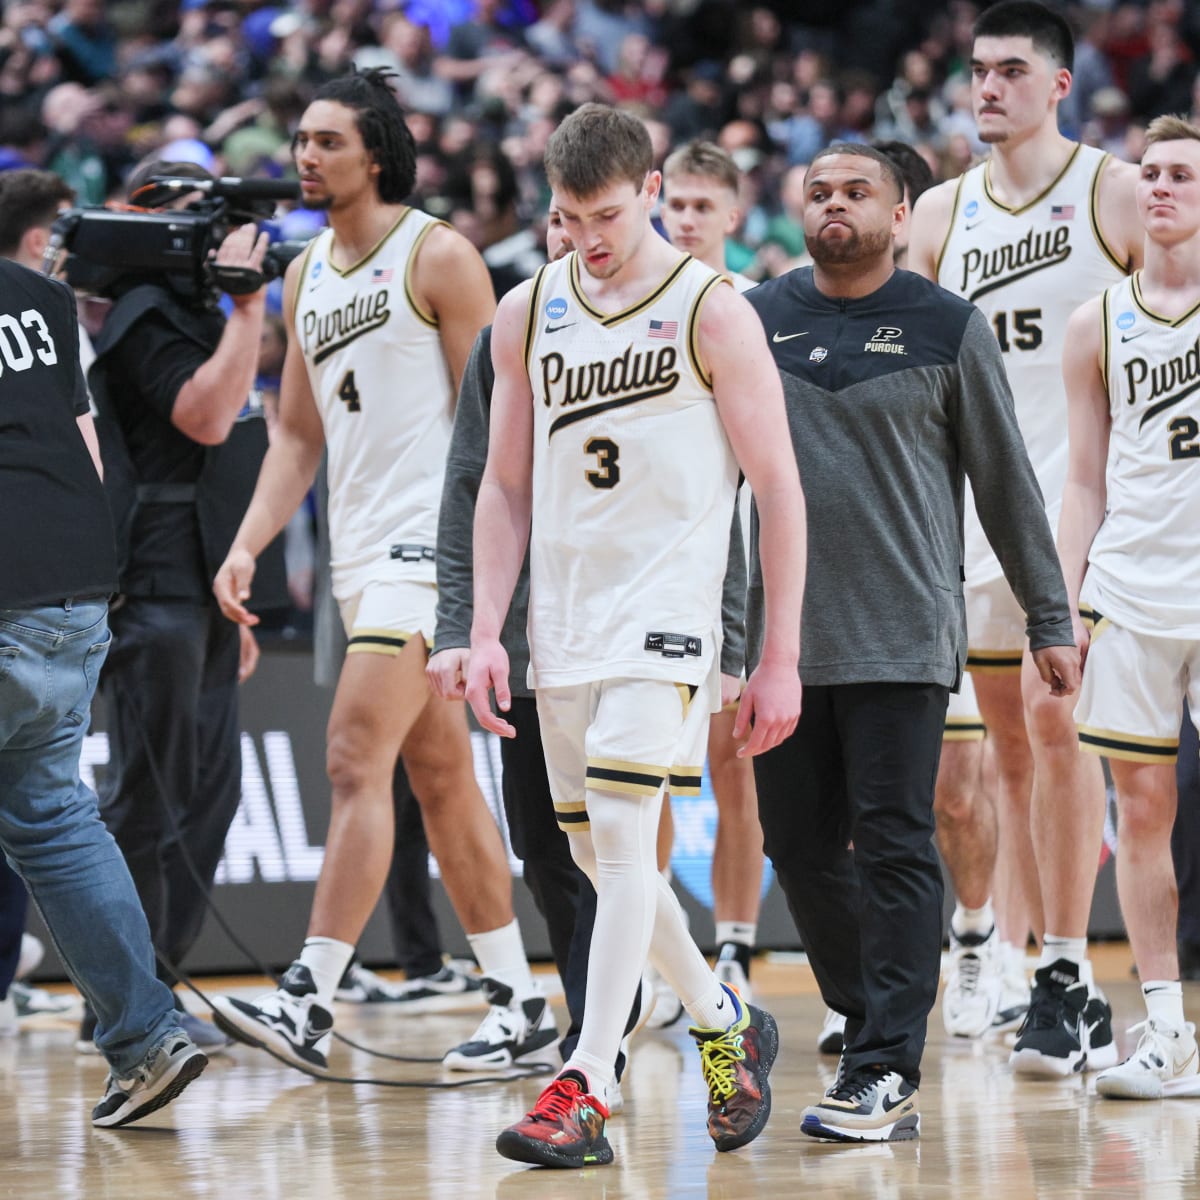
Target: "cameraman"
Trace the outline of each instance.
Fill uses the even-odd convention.
[[[255,667],[259,650],[248,630],[225,619],[212,596],[211,582],[244,513],[267,443],[262,409],[252,396],[265,304],[264,288],[234,296],[228,321],[217,307],[214,294],[167,275],[125,277],[110,289],[115,300],[96,341],[96,359],[89,373],[118,538],[121,600],[110,614],[114,643],[101,684],[109,704],[110,769],[101,796],[101,814],[124,854],[150,924],[155,946],[171,965],[181,964],[202,928],[211,884],[240,798],[241,767],[237,688]],[[215,266],[259,272],[269,240],[248,223],[230,232],[215,255]],[[128,187],[133,202],[149,208],[165,192],[147,187],[153,177],[213,178],[195,164],[154,162],[136,172]],[[214,1050],[228,1041],[208,1023],[189,1015],[180,1020],[198,1045]],[[172,208],[185,207],[200,195],[169,192]],[[171,972],[159,964],[159,976],[171,984]],[[86,1016],[80,1050],[88,1037]]]
[[[0,356],[0,500],[6,519],[0,526],[0,744],[0,849],[21,875],[40,908],[69,973],[99,1014],[98,1041],[111,1067],[103,1097],[91,1112],[94,1125],[121,1126],[163,1107],[203,1070],[208,1059],[180,1030],[169,993],[153,975],[149,933],[125,865],[98,817],[93,793],[80,781],[79,764],[96,677],[108,648],[107,599],[116,581],[112,530],[87,435],[91,421],[78,353],[77,309],[70,290],[10,261],[0,259],[0,320],[6,331]]]
[[[60,210],[72,206],[76,194],[60,177],[48,171],[21,169],[0,173],[0,256],[32,270],[40,269],[43,252],[50,235],[50,229]],[[28,893],[20,878],[0,854],[0,1036],[16,1031],[16,1019],[24,1013],[18,1005],[16,982],[19,964],[24,957],[22,950],[28,905]],[[85,437],[94,438],[94,430],[90,421],[79,423]]]

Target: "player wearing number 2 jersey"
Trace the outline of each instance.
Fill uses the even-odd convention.
[[[334,794],[330,830],[304,947],[276,990],[252,1003],[221,996],[213,1001],[219,1022],[229,1033],[299,1065],[324,1070],[332,1032],[331,1000],[388,874],[394,833],[391,785],[397,753],[402,757],[450,897],[485,975],[491,1010],[474,1039],[446,1055],[447,1066],[470,1070],[505,1064],[555,1040],[554,1019],[529,973],[511,904],[511,881],[499,834],[476,784],[463,706],[431,696],[424,674],[436,600],[434,535],[453,399],[471,344],[494,310],[491,287],[481,258],[460,235],[401,203],[414,183],[416,148],[384,75],[367,71],[325,84],[304,114],[293,146],[305,203],[328,210],[330,227],[288,271],[284,296],[290,336],[281,394],[279,432],[264,463],[253,501],[213,588],[227,616],[246,624],[253,620],[243,606],[257,554],[297,508],[314,477],[323,447],[328,449],[333,583],[350,643],[329,722],[327,767]]]
[[[986,163],[926,193],[914,213],[909,266],[970,300],[985,312],[1003,352],[1019,421],[1050,517],[1057,518],[1065,465],[1066,424],[1060,365],[1065,336],[1061,317],[1073,304],[1115,282],[1140,255],[1141,232],[1132,198],[1136,169],[1071,142],[1057,131],[1057,108],[1072,86],[1073,40],[1065,20],[1034,0],[1007,0],[986,10],[975,26],[972,56],[972,99],[980,138],[993,147]],[[1000,937],[1022,953],[1030,929],[1044,934],[1043,961],[1013,1059],[1018,1070],[1055,1076],[1115,1058],[1108,1005],[1089,987],[1086,1014],[1075,1011],[1070,978],[1089,979],[1085,937],[1103,828],[1103,785],[1098,765],[1079,755],[1071,706],[1045,694],[1021,635],[1020,613],[968,523],[964,561],[970,669],[980,712],[994,746],[1000,785],[1000,828],[1011,837],[1004,870],[1020,877],[1025,900],[996,915],[1002,926],[997,933],[990,898],[997,853],[996,814],[968,782],[978,774],[979,742],[946,742],[939,775],[961,777],[964,795],[952,838],[942,838],[959,903],[951,924],[953,968],[943,1007],[947,1028],[961,1036],[978,1036],[991,1027],[999,1004]]]
[[[1145,268],[1083,305],[1071,318],[1064,361],[1070,420],[1070,465],[1060,530],[1061,556],[1087,666],[1076,716],[1083,749],[1108,757],[1117,791],[1121,841],[1117,864],[1118,889],[1148,1013],[1138,1045],[1127,1061],[1097,1076],[1097,1093],[1124,1100],[1200,1094],[1194,1026],[1185,1020],[1176,943],[1177,896],[1170,838],[1176,813],[1175,767],[1183,702],[1187,697],[1193,720],[1200,709],[1200,559],[1194,551],[1200,501],[1200,128],[1174,117],[1160,117],[1149,125],[1136,197],[1146,233]],[[1078,616],[1081,603],[1091,607],[1095,621],[1090,633]]]

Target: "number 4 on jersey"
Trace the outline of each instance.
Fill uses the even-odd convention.
[[[346,405],[349,412],[356,413],[361,411],[360,396],[355,384],[354,371],[349,369],[343,378],[337,390],[337,395]]]

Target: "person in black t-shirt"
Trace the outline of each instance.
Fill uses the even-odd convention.
[[[210,888],[241,796],[241,761],[237,689],[258,658],[253,636],[222,616],[209,587],[248,502],[267,442],[262,408],[252,391],[265,307],[264,289],[235,297],[228,321],[206,298],[184,299],[161,277],[123,279],[96,342],[97,357],[89,372],[118,530],[121,599],[111,614],[114,643],[100,687],[107,704],[111,763],[101,794],[101,813],[127,860],[160,954],[172,965],[180,965],[202,929]],[[217,253],[218,264],[259,269],[268,240],[249,223],[227,235]],[[136,173],[129,187],[141,205],[155,200],[143,185],[154,176],[208,176],[191,164],[153,163]],[[215,1050],[228,1042],[209,1023],[181,1012],[183,1024],[197,1044]],[[118,496],[114,453],[121,453],[126,480]],[[86,1016],[78,1048],[89,1048]],[[172,972],[160,963],[160,977],[172,983]]]
[[[112,1068],[103,1096],[92,1112],[92,1123],[109,1128],[136,1120],[167,1103],[204,1069],[207,1059],[180,1028],[169,991],[155,978],[149,932],[127,869],[98,815],[95,796],[79,779],[79,758],[97,676],[108,650],[107,599],[117,584],[113,532],[101,485],[79,355],[78,323],[71,291],[12,262],[0,259],[0,501],[6,518],[0,527],[0,754],[0,847],[21,875],[41,910],[69,973],[97,1015],[96,1041]]]

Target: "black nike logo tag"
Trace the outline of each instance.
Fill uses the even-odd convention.
[[[1122,343],[1126,343],[1142,336],[1149,331],[1147,330],[1143,330],[1131,335],[1122,335],[1121,340]]]
[[[554,326],[547,324],[545,327],[545,333],[549,334],[576,325],[578,322],[570,322]]]

